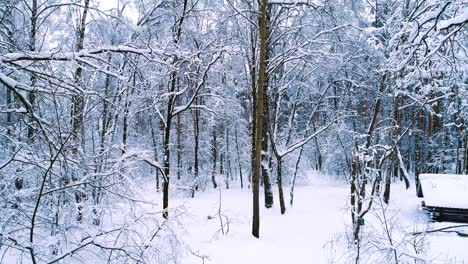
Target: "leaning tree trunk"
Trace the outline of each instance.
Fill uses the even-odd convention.
[[[280,204],[280,208],[281,214],[284,214],[286,210],[285,206],[283,190],[282,179],[282,157],[278,156],[277,157],[277,171],[278,187],[278,191]]]
[[[299,155],[297,160],[296,161],[295,168],[293,176],[291,183],[290,194],[290,203],[291,207],[293,205],[294,197],[294,192],[295,184],[298,172],[300,162],[301,162],[302,153],[303,153],[304,146],[302,146],[299,152]]]
[[[239,175],[240,179],[241,189],[243,189],[243,179],[242,168],[240,156],[239,146],[237,132],[237,127],[236,125],[235,132],[235,141],[237,154],[237,158],[239,170]]]

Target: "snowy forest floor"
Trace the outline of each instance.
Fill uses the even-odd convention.
[[[252,210],[251,189],[237,187],[227,190],[223,187],[220,194],[218,189],[203,193],[197,193],[195,199],[189,198],[172,199],[171,206],[182,208],[183,216],[179,218],[184,231],[178,235],[185,252],[180,262],[185,264],[214,263],[218,264],[243,263],[351,263],[356,251],[349,248],[349,210],[347,206],[349,199],[349,189],[345,182],[330,180],[311,172],[307,184],[296,187],[293,207],[289,206],[289,188],[284,188],[288,204],[286,214],[280,215],[276,191],[274,208],[268,209],[261,207],[261,216],[260,239],[254,238],[251,234],[251,218]],[[468,238],[461,237],[454,233],[442,233],[438,232],[414,237],[411,232],[437,229],[442,227],[456,225],[456,223],[431,223],[419,207],[420,201],[415,195],[413,186],[407,191],[402,183],[394,183],[392,187],[392,196],[390,206],[384,210],[390,232],[385,232],[381,214],[383,206],[377,201],[374,206],[375,211],[367,215],[363,233],[366,238],[361,249],[361,263],[395,263],[385,258],[385,252],[395,248],[399,256],[405,256],[407,260],[416,257],[423,261],[418,263],[468,263]],[[225,236],[221,232],[218,211],[221,196],[221,212],[224,223],[229,222],[224,228]],[[148,192],[147,199],[160,199],[159,193]],[[389,237],[386,233],[391,233],[392,246],[388,246]],[[468,233],[468,228],[456,230]],[[402,261],[401,263],[415,263],[413,259],[411,262]]]

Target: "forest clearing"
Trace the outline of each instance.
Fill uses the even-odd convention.
[[[468,255],[468,3],[464,0],[47,0],[0,0],[0,264],[92,264],[290,263],[396,263],[468,263]]]

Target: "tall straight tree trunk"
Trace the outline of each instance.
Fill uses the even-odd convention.
[[[122,153],[123,155],[126,151],[127,147],[129,123],[129,116],[131,104],[129,89],[126,89],[125,98],[124,109],[122,135],[122,144],[123,150],[122,148]],[[133,87],[135,87],[136,81],[136,72],[134,72],[132,79],[133,79],[132,86]]]
[[[263,107],[262,140],[261,144],[262,148],[262,177],[264,188],[264,200],[266,208],[272,208],[274,199],[273,196],[271,180],[271,166],[271,158],[269,154],[270,153],[268,144],[269,140],[268,135],[269,120],[270,115],[269,100],[263,100]],[[271,7],[267,7],[265,15],[265,30],[266,38],[265,65],[265,69],[268,69],[268,62],[271,49],[269,41],[270,29],[270,17]],[[262,87],[264,96],[268,98],[269,75],[267,71],[265,73],[263,84],[258,87]]]
[[[464,153],[463,170],[463,174],[468,174],[468,135],[466,131],[464,133]]]
[[[217,143],[216,126],[213,127],[212,136],[212,143],[211,147],[212,161],[212,174],[211,181],[212,179],[213,188],[217,188],[216,176],[216,172],[217,154]]]
[[[170,135],[172,119],[172,115],[171,111],[173,104],[173,95],[169,99],[169,103],[167,111],[165,131],[164,132],[164,166],[163,197],[163,217],[167,220],[169,217],[168,211],[169,191],[170,169]]]
[[[110,96],[110,80],[111,76],[108,74],[106,74],[104,86],[104,96],[102,113],[100,125],[99,137],[99,143],[98,158],[96,163],[99,165],[95,167],[95,172],[98,173],[102,172],[106,162],[105,146],[109,132],[108,130],[109,128],[111,116],[109,113],[109,105],[108,100]],[[102,189],[103,181],[102,177],[94,177],[94,180],[96,183],[92,190],[92,195],[93,201],[95,206],[99,204],[103,195]],[[93,222],[97,227],[100,223],[100,213],[94,207],[93,212]],[[110,65],[112,58],[109,54],[107,61],[110,64],[105,68],[108,72],[110,69]]]
[[[83,145],[84,136],[82,133],[83,129],[84,107],[84,94],[79,94],[72,97],[72,136],[71,136],[73,147],[72,151],[74,156],[78,156],[78,145]],[[77,30],[77,42],[75,50],[77,52],[83,49],[84,45],[85,34],[86,26],[86,21],[89,5],[90,0],[85,0],[84,5],[84,9],[81,18],[79,26]],[[83,208],[82,203],[86,196],[84,192],[80,191],[75,191],[75,200],[78,205],[78,213],[77,220],[82,222],[83,214]],[[78,66],[75,72],[75,83],[80,87],[82,83],[82,67]],[[78,179],[75,171],[72,175],[72,181],[77,181]]]
[[[182,153],[181,134],[182,134],[181,129],[182,128],[181,121],[181,115],[177,115],[177,157],[177,179],[179,180],[181,179],[182,161]]]
[[[240,179],[241,189],[243,189],[243,179],[242,168],[240,156],[239,146],[237,132],[237,127],[236,125],[235,132],[235,142],[236,146],[237,156],[239,171],[239,175]]]
[[[320,146],[319,146],[317,137],[315,137],[314,140],[314,142],[316,150],[317,161],[316,166],[316,170],[321,171],[322,171],[322,155],[320,150]],[[316,132],[316,128],[315,123],[313,120],[312,122],[314,134]]]
[[[30,29],[30,33],[28,47],[29,45],[29,51],[33,52],[36,50],[36,46],[37,24],[37,11],[38,9],[37,0],[32,0],[31,10]],[[33,124],[28,124],[28,128],[27,137],[29,142],[33,141],[34,135],[34,128]],[[32,107],[34,108],[36,103],[36,97],[35,92],[31,91],[28,95],[28,99]],[[35,75],[31,75],[30,79],[31,85],[32,88],[36,85],[36,79]],[[31,119],[30,122],[32,121]]]
[[[100,127],[101,131],[100,132],[99,161],[99,165],[96,170],[96,172],[101,172],[102,170],[104,159],[105,146],[107,138],[110,121],[109,106],[108,99],[110,96],[110,90],[109,92],[110,84],[110,80],[111,76],[108,74],[106,74],[104,88],[104,94],[105,100],[102,101],[103,105],[102,115]],[[109,64],[106,69],[108,72],[110,69],[110,63],[112,58],[110,54],[107,61]]]
[[[8,40],[7,43],[9,46],[6,52],[14,52],[16,49],[16,45],[14,42],[14,35],[13,31],[14,27],[12,11],[13,9],[13,0],[6,0],[4,4],[5,10],[2,10],[4,14],[3,18],[6,31],[6,35]],[[8,138],[11,138],[13,134],[13,113],[9,111],[6,114],[6,133]],[[13,108],[14,97],[10,89],[6,89],[6,108]],[[14,146],[12,143],[12,151],[14,151]]]
[[[279,200],[280,204],[280,208],[281,214],[284,214],[286,211],[284,199],[283,189],[282,180],[282,157],[277,156],[277,170],[278,188]]]
[[[268,139],[269,113],[267,100],[264,100],[263,123],[261,147],[262,145],[262,161],[261,163],[263,184],[264,188],[264,204],[266,208],[271,208],[273,205],[273,197],[272,186],[270,177],[271,171],[269,164],[270,164],[269,149],[268,144],[269,140]],[[267,95],[267,88],[265,84],[264,89],[264,94]]]
[[[195,191],[197,191],[199,187],[198,183],[199,173],[199,118],[200,118],[198,109],[195,109],[193,114],[194,118],[193,117],[194,127],[194,179],[195,183],[193,192],[192,193],[192,197],[194,197]],[[198,98],[195,98],[196,102],[194,103],[198,104]]]
[[[231,177],[231,180],[235,180],[233,178],[231,164],[230,145],[229,134],[229,130],[228,126],[224,126],[226,127],[225,131],[226,147],[225,153],[226,159],[226,177]]]
[[[259,202],[259,176],[261,168],[261,148],[263,124],[263,111],[264,89],[260,89],[264,86],[266,71],[266,61],[267,43],[266,20],[266,12],[268,0],[262,0],[260,7],[259,32],[260,45],[259,54],[259,74],[258,72],[257,95],[256,122],[255,155],[253,177],[252,176],[253,205],[252,234],[254,237],[259,238],[260,225]]]
[[[82,94],[72,96],[72,139],[74,144],[78,144],[79,139],[80,140],[83,123],[83,118],[84,98]],[[77,33],[77,42],[75,50],[77,52],[83,49],[84,45],[85,34],[86,24],[86,19],[89,7],[90,0],[85,0],[84,4],[84,8]],[[78,66],[75,72],[75,82],[80,86],[82,79],[82,67]]]
[[[12,113],[10,112],[8,112],[6,118],[6,123],[7,131],[6,133],[9,139],[13,135],[12,128],[13,122]],[[13,102],[13,97],[11,91],[8,89],[7,88],[6,95],[6,104],[8,108],[12,108]]]
[[[251,40],[251,59],[250,63],[251,63],[250,67],[252,99],[252,110],[251,133],[251,170],[249,175],[248,184],[248,189],[250,186],[254,172],[255,164],[256,131],[257,113],[257,92],[256,73],[257,69],[256,64],[256,44],[257,40],[254,33],[254,27],[252,27],[250,32],[251,32],[250,36]]]
[[[422,112],[418,114],[417,115],[418,120],[417,123],[417,131],[414,136],[414,147],[415,145],[414,155],[415,163],[414,168],[415,182],[416,192],[418,197],[422,197],[423,193],[420,184],[419,176],[421,172],[422,163],[421,165],[422,153],[422,145],[423,141],[422,140],[423,136],[424,124],[424,113]]]
[[[157,151],[158,147],[155,129],[155,126],[154,121],[156,117],[153,113],[150,118],[151,118],[150,124],[151,130],[150,128],[152,141],[153,149],[153,154],[156,161],[158,161],[158,155]],[[159,175],[159,170],[156,170],[156,189],[158,193],[160,188]]]
[[[164,168],[163,195],[163,217],[167,220],[169,217],[168,209],[169,197],[170,168],[170,139],[171,127],[173,116],[173,110],[175,103],[175,98],[174,93],[176,90],[177,71],[173,70],[170,75],[170,87],[169,89],[170,95],[167,102],[167,108],[164,133]],[[177,49],[179,47],[179,43],[182,32],[182,26],[185,19],[188,6],[188,0],[183,0],[183,8],[181,17],[177,20],[174,29],[174,43]],[[173,65],[176,65],[178,63],[178,59],[175,55],[174,58]]]

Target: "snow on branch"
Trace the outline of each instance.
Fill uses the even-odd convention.
[[[268,5],[280,5],[284,6],[289,5],[304,5],[316,7],[319,5],[317,3],[313,3],[316,1],[306,0],[269,0],[268,3]]]
[[[462,10],[461,10],[460,14],[452,18],[445,20],[439,22],[437,26],[438,30],[442,30],[447,29],[452,26],[461,25],[468,23],[468,7],[467,7]]]
[[[163,51],[149,48],[145,49],[141,49],[123,45],[116,46],[110,46],[98,48],[90,49],[84,49],[77,52],[62,52],[58,51],[36,52],[21,52],[9,53],[0,55],[0,62],[6,63],[10,62],[21,61],[48,61],[52,60],[63,61],[73,60],[77,58],[93,57],[94,55],[111,52],[118,53],[130,53],[143,55],[148,54],[164,54]]]
[[[172,114],[174,116],[190,108],[193,103],[198,95],[201,88],[205,85],[208,74],[208,73],[213,65],[220,59],[222,55],[224,50],[222,50],[217,54],[215,55],[205,69],[202,75],[201,79],[197,84],[192,95],[186,104],[182,106],[175,107]],[[188,90],[188,86],[184,89],[184,90]]]

